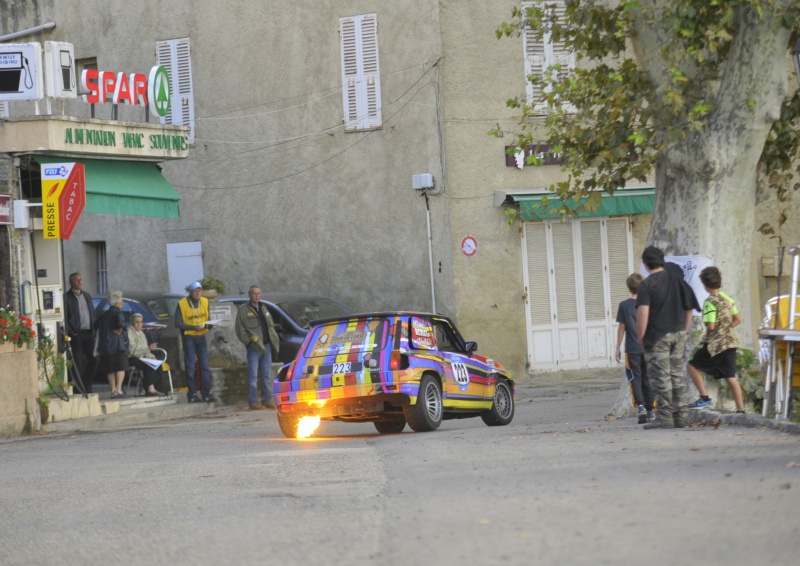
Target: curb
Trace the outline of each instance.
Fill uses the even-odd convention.
[[[194,417],[217,410],[215,403],[177,403],[169,405],[164,405],[143,409],[129,409],[122,412],[99,416],[49,423],[41,427],[41,433],[74,432],[112,429],[122,427],[154,424],[167,421]]]
[[[688,421],[692,423],[700,424],[704,426],[735,425],[739,426],[768,428],[792,434],[800,434],[800,424],[785,420],[769,418],[754,414],[729,414],[707,409],[690,408],[688,411]]]

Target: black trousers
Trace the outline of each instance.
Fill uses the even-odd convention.
[[[95,341],[94,332],[90,330],[83,330],[76,334],[70,335],[70,343],[74,359],[74,367],[77,371],[83,383],[87,393],[92,392],[92,385],[97,366],[97,361],[94,355],[94,345]]]

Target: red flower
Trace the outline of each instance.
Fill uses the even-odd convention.
[[[13,340],[15,341],[19,340],[19,333],[15,333],[13,336]]]

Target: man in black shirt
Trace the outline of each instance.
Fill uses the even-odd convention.
[[[682,279],[664,270],[664,255],[662,250],[651,245],[643,251],[642,260],[649,275],[639,286],[637,300],[637,333],[639,341],[643,344],[650,385],[657,395],[656,420],[645,425],[645,429],[684,427],[687,411],[685,396],[685,347],[686,335],[692,320],[693,302]]]
[[[69,276],[70,290],[64,293],[64,300],[66,332],[69,338],[74,360],[74,366],[79,375],[87,393],[91,393],[93,380],[96,367],[96,359],[94,353],[96,326],[95,325],[95,312],[91,295],[83,290],[83,279],[80,273],[75,272]]]

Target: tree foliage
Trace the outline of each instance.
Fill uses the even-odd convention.
[[[543,2],[513,9],[511,20],[498,26],[497,37],[518,36],[527,26],[536,41],[561,41],[575,53],[578,63],[574,72],[565,75],[558,64],[550,66],[542,76],[531,75],[528,79],[541,84],[542,100],[532,101],[516,98],[506,101],[509,107],[520,109],[520,131],[513,133],[516,148],[547,143],[550,153],[560,153],[567,179],[550,187],[563,204],[556,212],[566,216],[574,212],[566,203],[587,198],[586,207],[592,209],[600,204],[600,190],[612,193],[630,180],[645,181],[666,152],[694,137],[702,137],[714,120],[730,119],[717,112],[721,93],[737,80],[736,55],[731,52],[736,35],[746,32],[764,17],[777,18],[779,27],[793,30],[787,50],[792,48],[797,35],[800,0],[618,0],[564,0],[563,17],[557,12],[555,3]],[[785,99],[779,115],[772,116],[773,126],[762,151],[762,166],[772,185],[783,188],[785,198],[794,189],[792,165],[800,147],[798,128],[800,101],[796,91]],[[737,113],[753,112],[759,100],[746,98],[738,102]],[[528,164],[539,165],[545,160],[529,157]],[[786,59],[774,57],[774,64],[783,66]],[[499,127],[490,134],[504,135]]]

